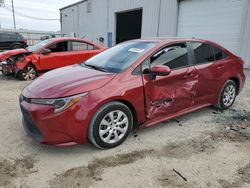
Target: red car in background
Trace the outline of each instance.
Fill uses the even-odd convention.
[[[38,76],[41,73],[47,72],[47,71],[61,67],[79,63],[86,60],[95,55],[106,49],[103,46],[84,39],[76,38],[68,38],[64,37],[62,38],[53,38],[45,40],[33,46],[28,47],[25,49],[21,49],[11,50],[0,53],[0,67],[2,70],[3,75],[14,74],[18,79],[23,80],[32,80]]]
[[[215,105],[221,110],[225,110],[232,106],[237,96],[244,86],[245,78],[243,71],[243,62],[241,58],[233,54],[221,46],[211,41],[195,39],[166,38],[168,39],[158,39],[136,40],[122,43],[107,50],[78,65],[69,66],[48,72],[37,79],[25,88],[20,95],[20,105],[23,116],[23,125],[28,134],[40,143],[49,144],[70,144],[74,143],[85,144],[88,140],[99,148],[112,148],[122,143],[127,137],[132,128],[137,126],[141,128],[148,127],[181,115],[186,114],[204,107]]]

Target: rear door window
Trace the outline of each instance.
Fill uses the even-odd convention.
[[[70,42],[72,43],[72,51],[82,51],[91,50],[95,50],[96,48],[95,46],[84,42],[74,41]]]
[[[218,60],[220,60],[226,58],[227,56],[221,49],[214,47],[213,48],[216,62]]]
[[[212,62],[216,59],[214,59],[214,54],[212,46],[208,44],[196,42],[191,42],[192,46],[196,60],[195,64],[202,64]]]

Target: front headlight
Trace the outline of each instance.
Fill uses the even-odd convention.
[[[88,94],[87,92],[84,93],[68,97],[63,98],[51,99],[31,99],[31,103],[36,104],[46,105],[50,105],[54,106],[55,109],[54,112],[57,113],[62,111],[77,103],[80,99]]]
[[[6,60],[2,60],[4,61],[0,62],[1,65],[7,65],[8,64]]]

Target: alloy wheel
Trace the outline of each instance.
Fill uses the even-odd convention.
[[[127,132],[128,130],[129,125],[129,121],[127,116],[123,111],[119,110],[109,112],[107,115],[105,115],[100,124],[99,129],[99,135],[102,141],[106,143],[111,144],[116,143],[122,139]]]
[[[25,81],[26,80],[33,80],[36,76],[36,71],[34,67],[30,66],[29,65],[26,69],[26,71],[22,73],[22,75]]]
[[[223,95],[223,104],[226,106],[230,106],[234,101],[236,94],[236,87],[235,89],[234,85],[228,85],[225,89]]]

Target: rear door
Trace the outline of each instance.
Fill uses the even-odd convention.
[[[55,42],[46,47],[47,49],[51,50],[51,53],[45,54],[40,53],[40,60],[39,64],[41,69],[46,71],[49,70],[61,67],[66,66],[70,64],[70,59],[72,55],[71,51],[69,50],[70,48],[69,41],[62,41],[58,42]]]
[[[221,83],[220,78],[221,77],[224,65],[225,62],[220,60],[225,58],[225,54],[219,49],[215,48],[209,44],[198,42],[192,42],[190,43],[193,49],[194,59],[194,66],[197,72],[198,76],[198,81],[196,97],[196,103],[197,105],[201,104],[205,104],[214,103],[217,97],[218,91],[218,85]]]
[[[70,64],[74,64],[79,63],[83,61],[85,61],[91,57],[101,52],[102,51],[95,46],[91,44],[81,41],[71,41],[71,50],[72,56],[70,58]]]
[[[166,76],[156,76],[153,80],[149,74],[143,74],[143,79],[145,96],[146,100],[146,114],[147,118],[155,118],[163,116],[167,116],[186,109],[191,107],[194,103],[195,99],[194,99],[196,91],[197,79],[196,73],[194,68],[190,64],[190,60],[189,49],[185,43],[177,43],[166,47],[163,49],[155,53],[155,54],[142,64],[142,71],[147,72],[145,70],[159,64],[168,66],[172,69],[170,75]]]

